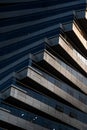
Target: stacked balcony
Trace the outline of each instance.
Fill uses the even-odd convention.
[[[30,84],[33,88],[38,90],[40,91],[44,90],[43,91],[46,95],[47,91],[49,95],[53,97],[56,96],[57,98],[59,97],[69,103],[73,105],[79,109],[87,113],[87,108],[86,104],[83,103],[74,97],[73,96],[75,95],[72,96],[65,91],[61,89],[61,86],[67,85],[65,84],[57,79],[56,79],[49,75],[45,73],[41,73],[41,72],[36,70],[33,68],[29,66],[30,67],[23,69],[25,70],[20,70],[22,71],[18,72],[17,77],[21,82],[27,85],[29,85]]]
[[[87,56],[87,44],[86,33],[84,33],[84,32],[80,26],[79,25],[79,24],[74,21],[72,22],[68,22],[70,23],[63,24],[63,28],[66,33],[67,31],[67,34],[73,42],[72,44],[73,44],[76,49],[76,47],[79,49],[77,49],[81,54],[82,52],[82,56],[83,54],[86,58]]]
[[[35,122],[36,116],[32,116],[27,112],[22,110],[18,110],[18,109],[11,106],[8,106],[8,104],[4,105],[6,104],[2,104],[1,106],[0,104],[0,127],[8,129],[12,129],[23,130],[27,129],[25,130],[34,129],[43,130],[47,130],[49,129],[42,127],[44,126],[41,126],[36,123]]]
[[[24,130],[27,129],[25,130],[33,129],[44,130],[48,130],[48,129],[35,124],[30,121],[30,122],[20,117],[17,117],[17,116],[10,113],[10,111],[5,110],[7,109],[0,108],[0,126],[5,128],[10,129]]]
[[[1,30],[3,34],[2,33],[1,42],[2,42],[1,47],[6,49],[4,51],[1,50],[1,53],[5,55],[5,57],[1,57],[5,67],[1,65],[3,69],[1,71],[2,75],[1,76],[0,101],[0,128],[4,129],[21,130],[60,130],[58,129],[67,130],[87,130],[87,100],[86,102],[87,94],[87,33],[87,19],[87,15],[85,10],[77,10],[72,13],[71,8],[76,4],[75,10],[76,9],[78,2],[70,2],[71,4],[70,9],[66,8],[70,5],[67,3],[63,5],[61,4],[56,6],[52,0],[47,5],[46,2],[42,2],[36,1],[37,5],[34,5],[33,1],[30,2],[34,7],[31,9],[25,9],[23,3],[21,4],[23,9],[18,10],[18,6],[20,5],[20,2],[16,3],[17,5],[17,9],[18,15],[14,9],[14,0],[12,5],[13,9],[12,14],[10,11],[4,12],[0,19],[7,19],[8,26],[2,24]],[[13,25],[10,25],[10,21],[14,19],[11,17],[16,17],[17,23]],[[25,21],[21,21],[24,23],[20,23],[22,18],[23,13],[24,15]],[[84,6],[84,1],[79,1],[80,7],[82,3]],[[61,25],[59,24],[63,19],[65,21]],[[4,42],[4,36],[6,32],[7,36]],[[5,60],[9,61],[8,62],[7,67],[5,64]],[[43,4],[46,9],[39,7]],[[19,37],[15,32],[19,31]],[[6,51],[10,46],[12,49]],[[35,16],[38,16],[35,22]],[[64,14],[63,7],[66,11]],[[58,1],[54,1],[58,4]],[[2,6],[5,6],[3,2]],[[9,0],[8,3],[12,1]],[[25,0],[27,1],[29,5],[29,1]],[[59,21],[60,17],[61,19],[59,23]],[[9,35],[12,33],[14,35]],[[21,19],[17,18],[20,17]]]
[[[11,86],[11,87],[3,92],[3,97],[5,100],[9,100],[7,101],[12,103],[13,101],[13,104],[19,104],[16,106],[20,107],[20,106],[22,107],[23,105],[23,109],[29,109],[30,107],[38,110],[39,111],[40,111],[45,114],[51,116],[49,117],[56,118],[58,120],[60,120],[65,123],[72,126],[77,128],[78,129],[82,129],[86,127],[87,127],[85,124],[79,121],[74,118],[73,117],[75,116],[71,116],[71,117],[67,115],[62,112],[58,111],[58,109],[56,110],[53,108],[33,98],[26,94],[28,93],[20,89],[15,86]]]
[[[68,42],[67,37],[60,34],[61,35],[58,35],[49,39],[47,39],[46,37],[45,42],[50,45],[53,50],[53,51],[57,53],[61,56],[64,61],[66,61],[64,60],[68,61],[68,63],[72,65],[73,63],[73,67],[74,67],[84,75],[87,76],[87,68],[86,70],[87,66],[86,62],[87,62],[86,58],[83,57],[79,52],[75,50],[73,46]],[[55,53],[53,54],[57,55]]]
[[[54,71],[52,72],[55,76],[59,77],[58,76],[66,82],[74,87],[75,86],[78,90],[78,88],[86,94],[87,94],[86,89],[87,91],[87,86],[86,77],[85,77],[78,72],[76,71],[66,64],[59,59],[52,55],[52,54],[45,50],[46,51],[43,51],[37,54],[35,54],[36,58],[36,61],[37,59],[39,65],[43,66],[43,68],[50,72],[50,70]],[[82,81],[80,80],[82,77]]]

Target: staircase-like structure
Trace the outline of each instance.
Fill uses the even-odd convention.
[[[46,0],[48,1],[42,0],[0,0],[0,130],[38,130],[87,130],[87,23],[86,0]]]

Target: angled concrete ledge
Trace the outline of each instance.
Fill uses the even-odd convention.
[[[87,76],[87,68],[86,70],[87,66],[87,60],[76,51],[65,38],[60,34],[60,35],[54,37],[49,39],[45,39],[45,43],[46,42],[52,46],[52,49],[62,56],[63,56],[64,60],[65,59],[72,64],[73,64],[74,68],[75,67],[86,76]],[[84,60],[86,62],[83,62],[83,58]]]
[[[85,56],[87,56],[87,52],[86,54],[87,48],[87,41],[86,36],[82,30],[83,29],[80,29],[79,25],[74,21],[68,23],[64,24],[63,23],[63,28],[66,33],[67,31],[67,33],[72,40],[74,45],[75,44],[77,45],[77,46],[82,52]],[[74,43],[74,42],[75,42],[75,43]]]
[[[13,128],[14,130],[14,128],[18,130],[22,129],[26,130],[24,129],[29,130],[33,130],[31,129],[37,130],[35,129],[40,130],[47,130],[49,129],[40,126],[31,122],[24,119],[11,114],[10,112],[6,112],[4,109],[0,109],[0,126],[4,125],[7,126],[6,129],[8,126],[8,130],[9,128]]]
[[[46,93],[46,91],[47,90],[53,94],[50,95],[56,94],[55,95],[57,96],[71,104],[80,110],[86,113],[87,113],[87,105],[78,100],[79,99],[73,98],[75,97],[71,95],[66,92],[59,87],[64,84],[60,83],[62,84],[59,84],[58,80],[45,73],[46,74],[42,74],[36,71],[31,67],[27,67],[29,68],[26,68],[23,70],[19,72],[18,71],[17,77],[20,81],[21,79],[21,82],[23,82],[28,85],[29,85],[31,81],[32,85],[32,88],[34,83],[35,85],[35,90],[37,85],[39,90],[41,89],[41,91],[45,91]],[[44,90],[42,89],[46,89],[46,90]]]
[[[38,110],[43,112],[61,121],[78,129],[83,129],[85,126],[87,129],[87,125],[83,123],[82,122],[77,120],[78,119],[72,118],[66,114],[55,109],[50,106],[48,106],[48,105],[41,102],[31,97],[25,93],[23,92],[19,89],[16,88],[18,87],[14,88],[16,87],[12,87],[10,88],[5,92],[3,94],[4,98],[6,99],[10,97],[10,99],[13,98],[15,100],[17,100],[17,102],[20,102],[26,106],[26,105],[36,108],[34,109],[38,109]]]
[[[59,78],[63,78],[61,79],[66,81],[64,82],[68,81],[67,82],[72,84],[75,85],[76,88],[78,88],[86,94],[87,94],[87,82],[85,80],[87,79],[82,75],[81,75],[73,69],[60,60],[47,51],[45,50],[35,55],[36,57],[36,61],[48,71],[51,72],[52,69],[53,74],[57,76],[59,76]],[[72,72],[72,70],[74,72],[74,76]],[[82,81],[80,80],[83,79]]]

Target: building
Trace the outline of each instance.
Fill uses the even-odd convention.
[[[84,0],[27,0],[0,0],[0,130],[64,130],[87,130],[87,67],[87,22],[86,1]]]

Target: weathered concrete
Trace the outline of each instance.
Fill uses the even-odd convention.
[[[12,125],[14,129],[14,125],[15,127],[18,127],[26,130],[49,130],[47,128],[45,128],[26,120],[25,120],[24,119],[11,114],[11,113],[4,110],[4,109],[0,108],[0,123],[3,122],[5,123],[5,126],[6,124]],[[1,124],[0,124],[1,125]],[[9,126],[8,127],[9,127]]]
[[[67,124],[77,128],[81,130],[85,127],[87,128],[87,125],[83,123],[82,122],[77,120],[78,119],[72,118],[68,115],[55,109],[50,106],[35,99],[26,94],[26,92],[21,91],[21,90],[16,87],[16,89],[14,86],[10,88],[4,93],[3,92],[3,97],[4,95],[6,99],[8,97],[12,98],[11,97],[15,99],[13,100],[17,100],[25,104],[26,105],[28,105],[34,107],[34,108],[39,110],[47,114],[48,114],[53,117],[57,119],[62,121]]]
[[[59,35],[49,39],[45,39],[46,42],[51,46],[52,46],[52,47],[54,50],[55,51],[59,53],[60,53],[60,55],[64,57],[64,60],[65,58],[68,62],[68,59],[70,63],[74,65],[73,66],[77,68],[77,70],[78,68],[80,72],[82,68],[83,73],[86,75],[87,75],[87,68],[86,70],[87,66],[87,62],[86,58],[85,58],[78,52],[77,52],[69,42],[69,41],[66,40],[66,38],[64,38],[61,34]]]
[[[63,84],[62,83],[60,84],[59,85],[58,80],[45,73],[44,74],[39,72],[39,71],[36,70],[31,67],[27,67],[29,68],[25,68],[25,69],[20,71],[17,75],[17,77],[18,79],[23,80],[24,78],[28,78],[27,81],[29,81],[29,79],[32,79],[32,83],[34,80],[35,84],[36,82],[39,87],[39,84],[41,89],[41,85],[44,89],[45,88],[54,94],[60,97],[71,104],[76,107],[82,111],[86,112],[87,114],[87,105],[86,105],[77,99],[75,98],[71,95],[66,92],[59,87]]]
[[[81,46],[85,46],[84,47],[87,51],[87,39],[85,38],[86,36],[85,37],[83,30],[82,32],[82,28],[81,30],[78,24],[77,26],[77,23],[75,21],[65,24],[63,24],[64,31],[68,32],[72,31],[72,34],[73,32],[81,43],[79,43],[83,45]]]
[[[47,51],[45,50],[35,55],[36,56],[36,60],[37,62],[44,61],[48,66],[46,67],[52,66],[50,67],[56,71],[56,73],[60,73],[61,75],[67,79],[76,86],[80,89],[86,94],[87,94],[87,84],[86,86],[87,82],[85,85],[86,80],[85,82],[86,78],[82,75],[79,76],[79,73],[77,72],[66,64],[54,56],[50,53]],[[75,72],[73,73],[77,75],[75,77],[72,73],[72,70]],[[82,79],[83,79],[83,81],[79,80]]]

